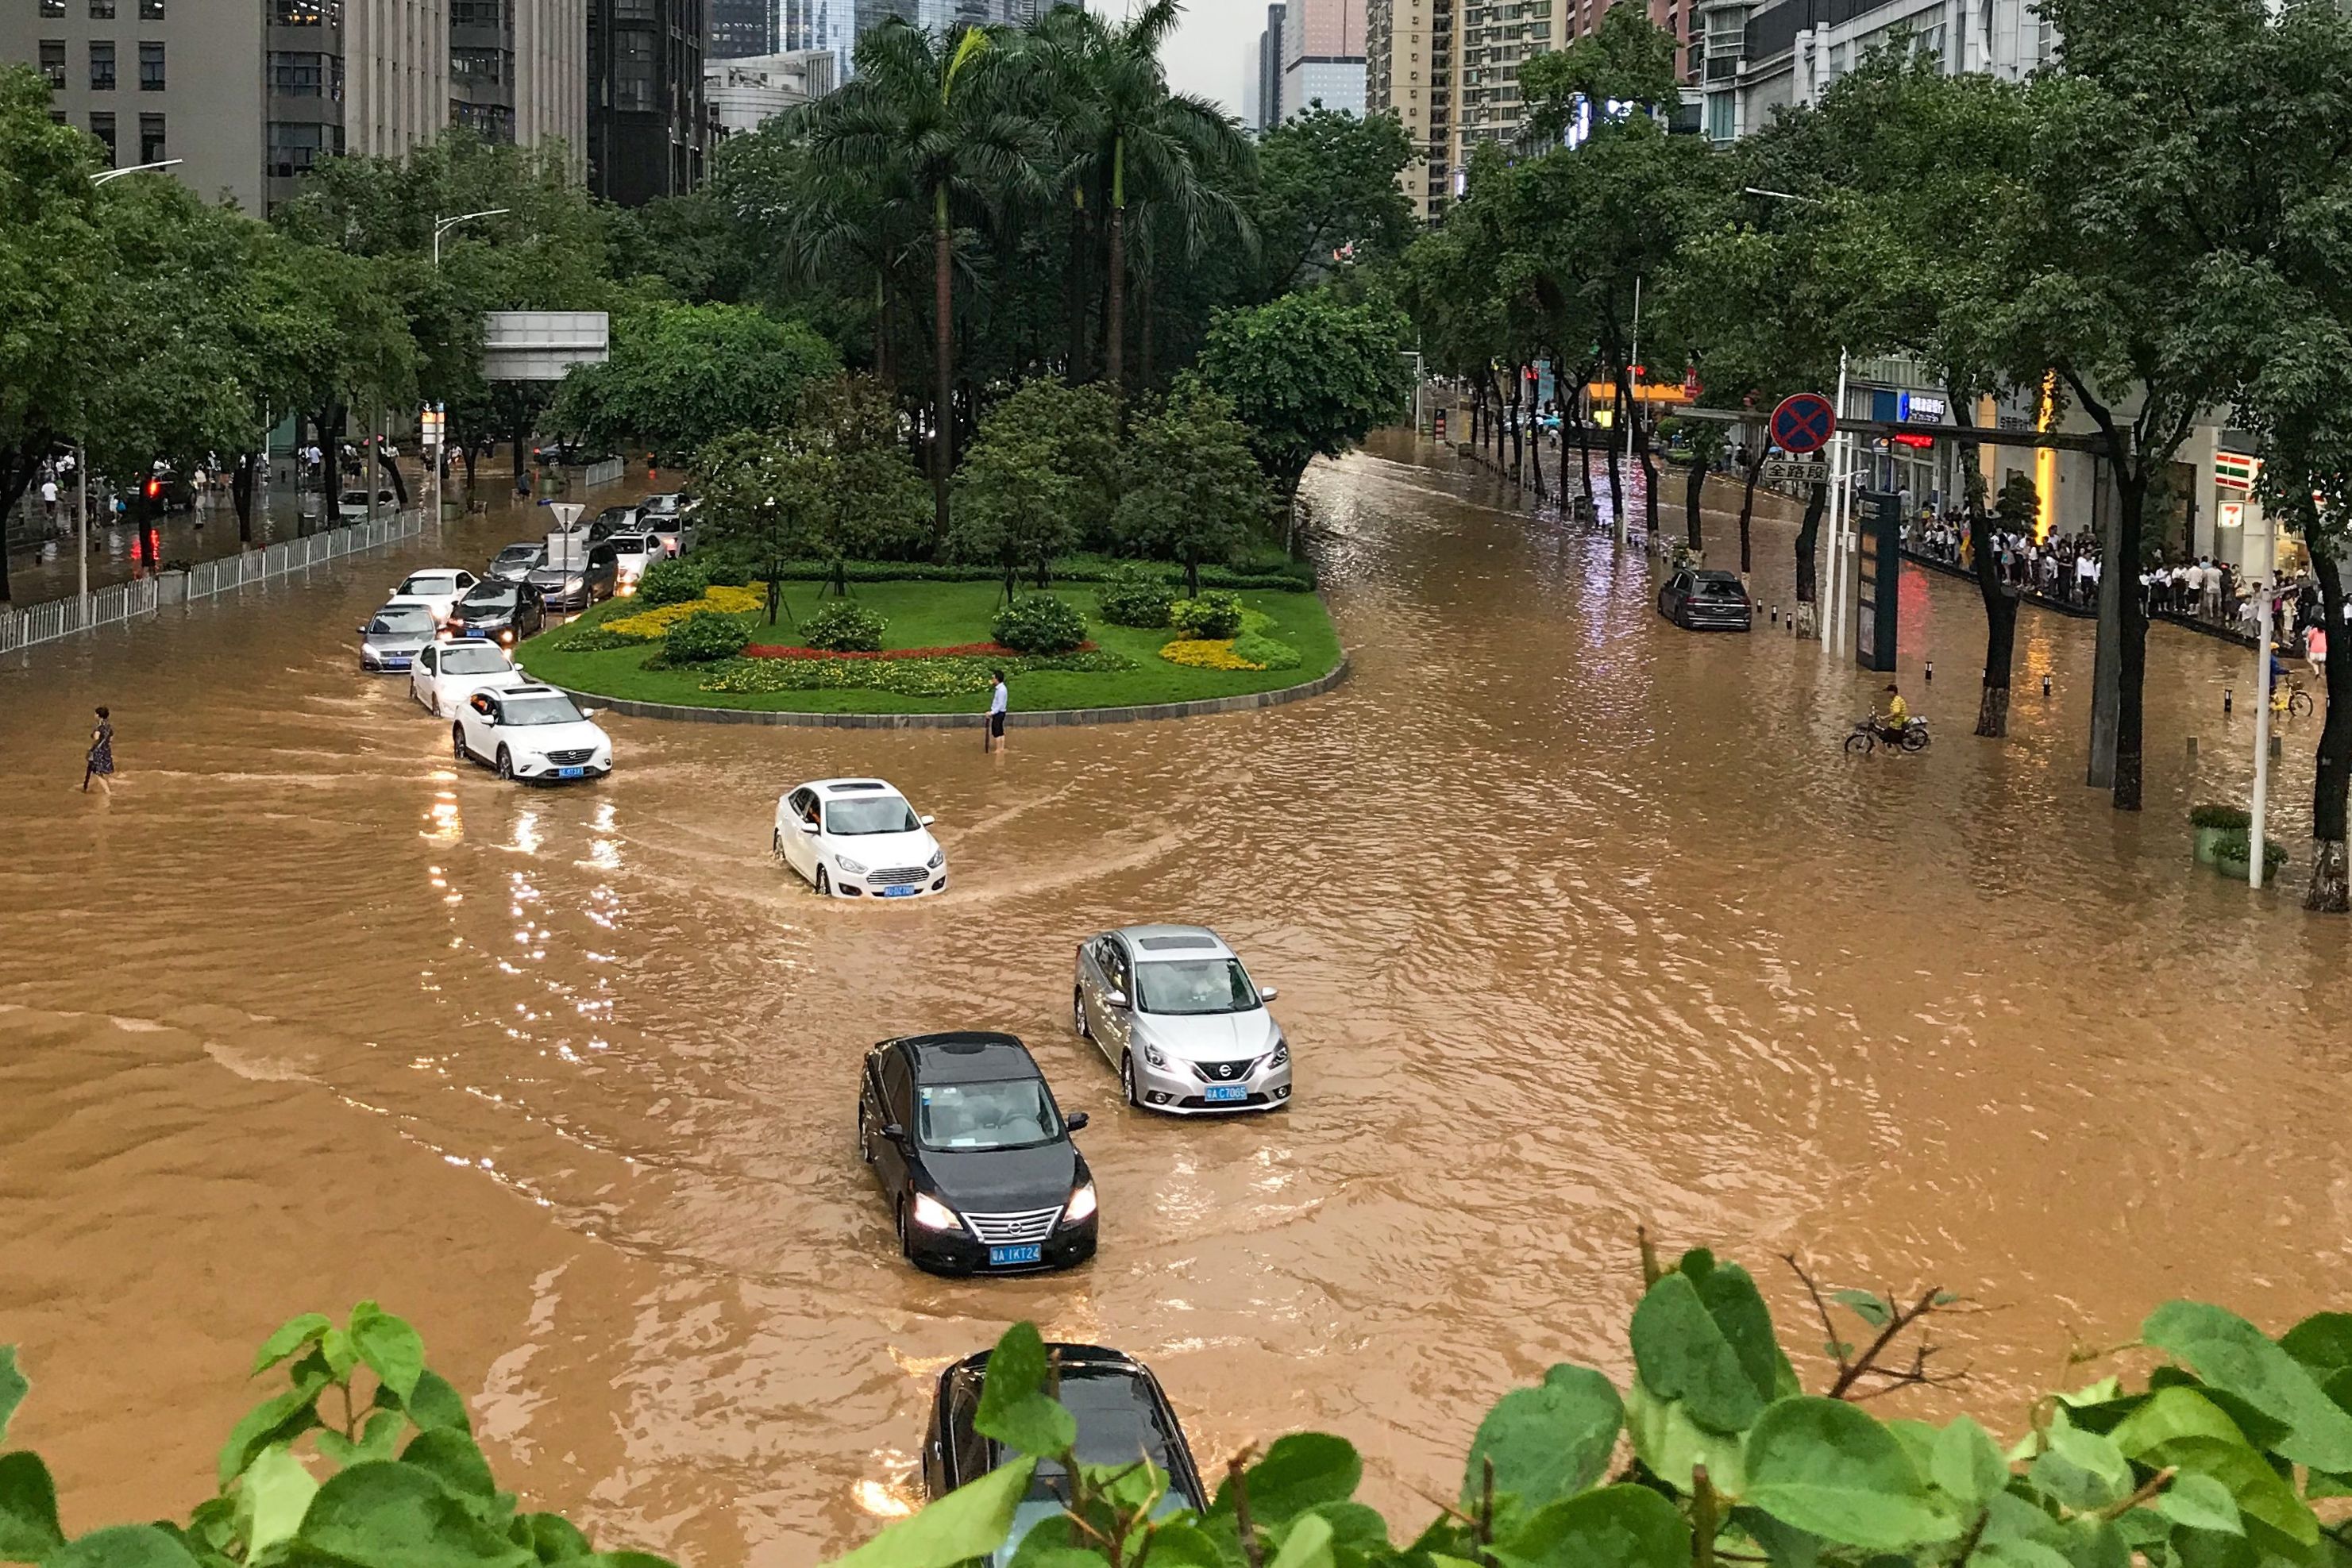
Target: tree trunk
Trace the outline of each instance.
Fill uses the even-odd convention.
[[[249,545],[252,540],[252,508],[256,475],[255,455],[250,452],[239,454],[232,476],[232,498],[237,518],[240,544]]]
[[[397,465],[396,456],[388,447],[388,442],[378,440],[373,447],[379,468],[389,474],[395,494],[397,507],[404,510],[409,504],[409,497],[404,477]]]
[[[1695,557],[1703,551],[1703,525],[1702,509],[1704,491],[1708,467],[1705,448],[1694,449],[1693,460],[1686,480],[1686,541]]]
[[[341,520],[337,510],[341,490],[340,432],[344,411],[342,405],[336,402],[316,416],[314,421],[321,459],[320,476],[321,488],[320,521],[323,528],[336,528]],[[523,439],[519,436],[517,446],[518,475],[523,471]]]
[[[2323,624],[2329,641],[2325,665],[2326,712],[2317,752],[2313,816],[2314,867],[2304,906],[2313,912],[2343,913],[2352,910],[2352,877],[2347,877],[2347,794],[2352,792],[2352,648],[2343,637],[2345,597],[2341,565],[2333,554],[2336,540],[2310,532],[2312,566],[2321,590]]]
[[[1148,394],[1155,384],[1154,322],[1153,308],[1153,274],[1148,245],[1147,250],[1138,272],[1139,307],[1138,332],[1140,354],[1139,391]]]
[[[888,347],[889,329],[888,295],[886,278],[877,272],[876,283],[874,344],[875,375],[887,385],[888,379]]]
[[[466,473],[465,486],[469,509],[476,481],[477,450],[474,442],[468,441],[460,449]]]
[[[2015,632],[2020,601],[2019,592],[2001,582],[1989,521],[1983,510],[1981,472],[1971,466],[1968,498],[1969,529],[1975,572],[1987,619],[1987,642],[1979,717],[1974,734],[1995,738],[2006,737],[2011,683]]]
[[[1623,527],[1623,507],[1619,445],[1626,412],[1626,400],[1622,379],[1617,387],[1614,407],[1617,413],[1609,431],[1610,438],[1606,453],[1606,468],[1612,508],[1611,526],[1613,534]]]
[[[933,448],[931,464],[934,497],[935,545],[943,549],[949,529],[949,484],[953,448],[952,307],[952,235],[949,221],[946,189],[942,185],[934,194],[934,253],[935,361]]]
[[[1540,458],[1541,435],[1540,429],[1530,431],[1528,438],[1529,464],[1536,501],[1538,507],[1548,498]]]
[[[1115,401],[1124,402],[1124,302],[1125,244],[1123,206],[1115,194],[1109,215],[1109,242],[1104,352],[1107,380]]]
[[[1509,366],[1510,393],[1507,403],[1511,453],[1510,465],[1515,486],[1523,485],[1524,459],[1523,378],[1520,366],[1515,361]]]
[[[1799,604],[1809,606],[1817,602],[1816,549],[1820,527],[1827,506],[1828,487],[1826,481],[1817,481],[1812,486],[1803,519],[1795,542],[1796,595]]]
[[[2148,487],[2147,471],[2135,464],[2128,476],[2119,465],[2117,471],[2118,510],[2116,549],[2105,569],[2115,576],[2117,633],[2113,740],[2113,803],[2116,810],[2137,811],[2142,808],[2143,766],[2143,694],[2146,657],[2147,606],[2137,590]],[[2107,630],[2106,602],[2103,598],[2101,631]]]
[[[1585,415],[1583,384],[1586,378],[1580,374],[1574,405],[1578,411],[1575,425],[1583,493],[1589,499],[1592,494],[1593,485],[1589,440],[1590,427]]]
[[[1744,582],[1752,571],[1751,523],[1754,497],[1769,448],[1759,440],[1753,445],[1752,454],[1743,465],[1744,487],[1738,523],[1740,562],[1739,570]]]
[[[41,455],[51,443],[45,432],[38,438],[28,438],[16,449],[0,457],[0,603],[12,602],[5,537],[7,517],[32,485]],[[86,482],[87,475],[78,471],[76,482]]]
[[[1087,260],[1091,227],[1082,189],[1072,187],[1072,212],[1069,242],[1065,265],[1066,360],[1065,377],[1071,385],[1082,384],[1087,378],[1086,329],[1087,314]]]

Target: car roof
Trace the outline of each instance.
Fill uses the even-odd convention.
[[[952,1031],[901,1038],[885,1044],[896,1044],[908,1054],[917,1082],[933,1084],[997,1081],[1011,1077],[1044,1077],[1024,1043],[1016,1036],[992,1031]]]
[[[1124,1352],[1095,1344],[1062,1342],[1045,1342],[1044,1349],[1064,1365],[1085,1365],[1105,1369],[1121,1369],[1149,1375],[1149,1369],[1139,1361]],[[992,1349],[982,1349],[954,1363],[954,1369],[982,1372],[992,1354]]]
[[[1695,578],[1699,580],[1713,581],[1738,581],[1738,573],[1726,570],[1700,570],[1694,572]]]
[[[506,688],[501,695],[508,696],[564,695],[558,688],[543,684],[528,684]]]
[[[546,547],[543,542],[524,540],[511,543],[502,548],[498,553],[501,556],[517,552],[543,552]]]
[[[904,797],[901,792],[885,781],[872,779],[842,778],[807,781],[794,788],[814,789],[829,798],[842,796]]]
[[[1233,950],[1211,931],[1202,926],[1170,924],[1145,924],[1118,928],[1114,934],[1122,937],[1139,960],[1236,956]]]

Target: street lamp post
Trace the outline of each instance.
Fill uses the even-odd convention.
[[[1624,442],[1625,462],[1630,469],[1633,459],[1635,425],[1640,417],[1638,380],[1641,364],[1639,340],[1643,278],[1637,275],[1634,285],[1631,357],[1627,378],[1628,402],[1623,413],[1625,421]],[[1614,542],[1621,549],[1629,540],[1629,527],[1621,493],[1617,497]]]
[[[2275,583],[2258,591],[2253,597],[2262,612],[2254,689],[2258,693],[2255,732],[2254,773],[2250,817],[2249,886],[2258,891],[2264,883],[2265,817],[2267,805],[2272,711],[2271,665],[2273,651],[2273,639],[2279,589]]]
[[[482,218],[508,214],[510,209],[488,209],[481,211],[436,219],[433,236],[433,264],[437,270],[440,260],[442,237],[450,230],[462,224]]]
[[[181,159],[169,159],[104,171],[92,177],[92,185],[100,185],[121,177],[135,172],[159,171],[177,166],[185,161]]]
[[[86,626],[89,612],[88,559],[88,466],[86,451],[79,442],[76,446],[78,578],[81,613]],[[104,171],[91,176],[92,186],[99,186],[129,174],[164,170],[180,165],[184,160],[175,158],[152,162]]]

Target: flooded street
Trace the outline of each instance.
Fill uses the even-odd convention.
[[[1947,1332],[1978,1382],[1960,1399],[2013,1436],[2021,1388],[2061,1382],[2068,1345],[2129,1339],[2150,1305],[2180,1293],[2225,1300],[2274,1328],[2341,1297],[2352,1248],[2347,926],[2299,912],[2315,718],[2291,724],[2272,800],[2295,858],[2285,892],[2253,895],[2188,863],[2189,803],[2244,797],[2252,655],[2165,626],[2149,636],[2147,811],[2121,817],[2083,785],[2093,628],[2028,608],[2010,742],[1971,739],[1983,618],[1969,585],[1906,570],[1905,690],[1939,735],[1922,757],[1848,758],[1839,746],[1874,684],[1778,629],[1698,638],[1655,617],[1654,565],[1390,444],[1309,478],[1351,679],[1318,701],[1183,724],[1015,731],[1007,755],[984,757],[975,733],[678,726],[610,716],[618,768],[595,786],[527,791],[464,768],[398,679],[359,674],[352,630],[409,565],[478,563],[523,528],[488,520],[0,666],[0,1324],[37,1385],[11,1437],[50,1458],[70,1529],[178,1512],[206,1494],[253,1346],[284,1317],[372,1297],[409,1316],[468,1400],[500,1480],[625,1542],[708,1565],[814,1563],[909,1503],[931,1373],[1019,1319],[1135,1353],[1160,1372],[1208,1469],[1245,1441],[1306,1425],[1344,1433],[1368,1454],[1367,1498],[1417,1530],[1494,1396],[1564,1358],[1624,1374],[1635,1226],[1744,1259],[1806,1345],[1780,1251],[1801,1251],[1837,1285],[1950,1285],[1987,1306]],[[856,1063],[877,1038],[953,1027],[1006,1028],[1028,1040],[1083,1134],[1103,1196],[1099,1260],[1065,1276],[959,1283],[910,1273],[852,1144]],[[1263,1119],[1171,1123],[1124,1110],[1112,1071],[1069,1032],[1069,960],[1081,937],[1147,917],[1212,924],[1271,986],[1298,1062],[1296,1109]],[[766,856],[775,797],[806,778],[872,773],[938,815],[956,884],[910,908],[820,904]],[[122,780],[110,803],[75,792],[91,706],[112,705]],[[1788,518],[1757,524],[1758,599],[1790,602]]]

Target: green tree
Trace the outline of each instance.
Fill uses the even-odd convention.
[[[1008,600],[1024,568],[1032,570],[1039,590],[1049,586],[1052,558],[1109,533],[1111,507],[1119,478],[1116,406],[1108,389],[1075,388],[1050,378],[1027,382],[989,413],[957,479],[958,505],[952,547],[962,559],[992,561],[1003,568]]]
[[[580,434],[592,444],[615,449],[633,441],[668,459],[689,454],[727,431],[769,429],[792,420],[808,386],[839,371],[832,345],[800,323],[777,320],[755,307],[657,304],[634,308],[615,319],[609,361],[575,367],[565,379],[552,409],[559,427]]]
[[[1256,184],[1245,199],[1254,216],[1261,259],[1255,295],[1258,300],[1328,279],[1347,266],[1375,268],[1400,259],[1415,236],[1412,208],[1397,182],[1412,159],[1412,141],[1394,115],[1362,116],[1317,106],[1291,116],[1265,134],[1258,144]]]
[[[1042,377],[1023,383],[1012,395],[990,409],[982,425],[982,440],[1031,444],[1051,453],[1054,466],[1070,480],[1069,504],[1083,543],[1105,547],[1112,541],[1111,516],[1121,484],[1118,410],[1108,390],[1098,386],[1073,386],[1055,378]]]
[[[1286,512],[1292,508],[1304,471],[1317,456],[1339,456],[1371,430],[1402,417],[1411,392],[1412,373],[1402,354],[1411,326],[1394,306],[1377,300],[1349,302],[1328,289],[1286,295],[1263,306],[1229,311],[1215,319],[1200,365],[1205,382],[1226,399],[1251,433],[1251,446]]]
[[[1198,596],[1202,564],[1230,559],[1267,515],[1268,489],[1249,446],[1249,432],[1235,419],[1231,402],[1213,391],[1194,373],[1180,377],[1165,397],[1148,408],[1131,429],[1124,466],[1124,484],[1115,519],[1118,535],[1132,552],[1175,560],[1185,567],[1189,592]]]

